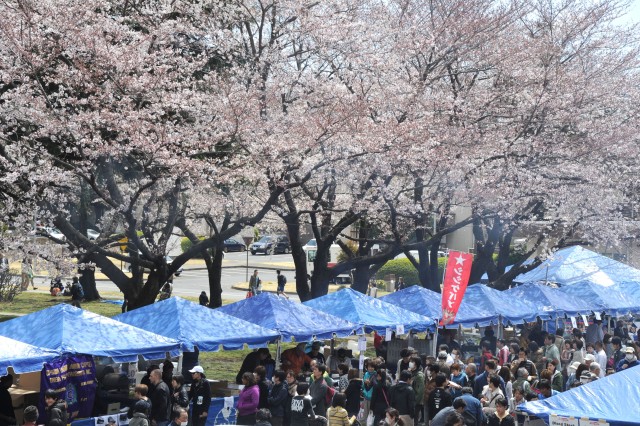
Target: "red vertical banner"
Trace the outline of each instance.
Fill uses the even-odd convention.
[[[442,298],[442,313],[440,325],[447,325],[453,323],[459,308],[467,286],[470,274],[473,258],[472,254],[450,251],[446,267],[443,285]]]

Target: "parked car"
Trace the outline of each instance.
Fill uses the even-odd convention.
[[[94,229],[88,228],[86,233],[89,240],[92,241],[96,240],[99,238],[100,234],[100,232]]]
[[[183,271],[183,268],[181,267],[173,274],[177,277],[180,276]],[[171,264],[173,262],[173,258],[167,255],[165,258],[167,263],[167,264]],[[131,264],[128,264],[127,267],[128,272],[131,273],[133,268]],[[149,271],[148,267],[143,270],[148,273]]]
[[[66,241],[66,237],[64,235],[61,231],[54,227],[44,227],[42,231],[41,230],[42,235],[49,236],[50,236],[59,240]]]
[[[317,244],[316,239],[311,239],[302,247],[304,251],[310,250],[314,250],[317,248]]]
[[[251,254],[254,255],[258,253],[269,254],[287,254],[291,252],[291,249],[288,237],[283,235],[279,235],[275,236],[264,236],[257,242],[252,244],[250,247]]]
[[[228,239],[224,241],[224,247],[223,251],[226,252],[243,252],[247,249],[246,248],[245,244],[241,243],[236,240],[232,239]]]

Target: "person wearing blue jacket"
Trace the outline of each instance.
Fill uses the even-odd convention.
[[[625,349],[625,358],[619,361],[616,367],[616,372],[622,371],[628,368],[634,367],[640,364],[636,356],[633,348],[628,345]]]
[[[473,396],[473,389],[470,387],[466,387],[462,388],[462,395],[454,400],[454,405],[456,400],[460,399],[464,400],[466,404],[466,408],[464,409],[463,416],[465,419],[465,425],[475,424],[475,426],[481,426],[486,423],[487,419],[482,409],[482,405],[478,399]]]

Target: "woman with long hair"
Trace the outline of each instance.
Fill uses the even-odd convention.
[[[237,411],[237,424],[244,425],[254,425],[256,422],[256,415],[258,408],[260,397],[260,392],[254,374],[250,372],[245,372],[242,377],[242,383],[244,387],[240,393],[236,407]]]

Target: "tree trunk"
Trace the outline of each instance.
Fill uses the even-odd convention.
[[[287,203],[291,213],[282,216],[287,227],[287,231],[292,251],[292,255],[295,268],[296,290],[298,296],[302,302],[304,302],[311,299],[310,291],[307,279],[307,263],[306,254],[302,248],[303,245],[300,234],[300,227],[299,216],[292,201],[287,199]],[[291,194],[287,191],[285,198]]]
[[[95,274],[95,270],[92,268],[85,268],[77,271],[80,275],[79,280],[82,286],[84,294],[84,299],[87,301],[91,301],[100,300],[101,298],[96,286]]]
[[[368,287],[369,281],[371,276],[370,273],[370,269],[368,265],[363,266],[358,266],[354,269],[353,274],[353,282],[351,288],[356,291],[366,294]]]
[[[222,248],[218,248],[213,251],[213,256],[209,255],[209,253],[204,253],[206,268],[207,266],[209,285],[210,297],[209,308],[216,308],[222,306],[222,297],[221,276],[222,262],[224,255]]]

